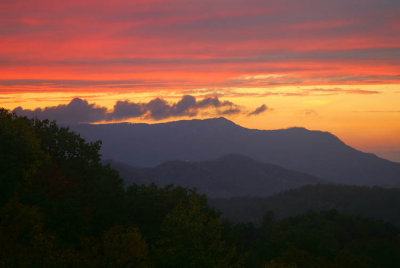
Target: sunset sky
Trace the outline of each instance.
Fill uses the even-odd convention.
[[[329,131],[351,146],[364,151],[379,153],[400,151],[400,0],[203,0],[199,1],[121,0],[106,1],[82,0],[0,0],[0,103],[2,107],[24,114],[66,119],[69,123],[80,122],[161,122],[181,119],[223,116],[244,127],[263,129],[273,129],[300,126],[315,130]]]

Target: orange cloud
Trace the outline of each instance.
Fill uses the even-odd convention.
[[[161,1],[136,1],[116,0],[111,4],[104,1],[66,1],[31,0],[27,1],[7,1],[0,10],[0,71],[2,80],[31,79],[32,84],[15,84],[1,85],[0,92],[21,92],[70,91],[85,92],[99,90],[105,92],[124,91],[181,90],[201,88],[226,87],[237,77],[262,73],[285,73],[287,77],[276,80],[277,85],[359,84],[399,83],[400,44],[399,29],[394,26],[398,21],[399,4],[386,4],[378,0],[349,2],[344,0],[323,2],[311,0],[307,6],[298,1],[289,3],[282,1],[251,2],[243,0],[223,1],[201,1],[183,2],[179,0],[168,1],[168,5]],[[142,83],[117,85],[120,80],[136,80]],[[75,84],[77,80],[93,81],[82,85]],[[116,80],[114,85],[99,82]],[[35,80],[51,82],[39,85]],[[241,86],[252,86],[251,80]]]

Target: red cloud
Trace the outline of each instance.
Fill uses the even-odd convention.
[[[398,26],[399,3],[378,0],[332,1],[309,0],[305,1],[252,1],[242,0],[220,1],[211,0],[197,1],[130,1],[126,0],[104,1],[81,1],[28,0],[2,2],[0,10],[0,66],[1,80],[25,79],[66,81],[60,86],[31,84],[20,87],[16,84],[1,87],[0,92],[33,91],[63,91],[68,90],[85,91],[144,90],[210,88],[226,84],[235,78],[247,75],[280,71],[288,76],[297,77],[297,81],[278,80],[279,84],[291,85],[400,83],[398,68],[400,61],[400,35]],[[104,80],[141,80],[140,86],[124,87],[100,86],[98,82]],[[71,86],[71,81],[78,80],[94,81],[92,85]]]

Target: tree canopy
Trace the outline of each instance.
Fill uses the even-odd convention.
[[[398,267],[400,263],[400,233],[397,228],[385,223],[342,214],[335,211],[313,212],[290,218],[274,221],[271,213],[266,214],[262,226],[256,227],[252,224],[234,224],[220,219],[220,213],[209,205],[206,197],[193,190],[169,185],[161,188],[155,185],[133,185],[125,189],[119,174],[109,166],[102,164],[100,152],[101,142],[87,142],[77,134],[52,122],[16,116],[0,108],[0,267],[38,266],[107,267],[327,267]]]

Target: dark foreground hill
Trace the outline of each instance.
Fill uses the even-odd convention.
[[[171,184],[184,187],[193,188],[197,188],[199,192],[211,197],[254,196],[267,196],[285,190],[299,187],[308,184],[314,184],[323,182],[322,180],[310,175],[290,170],[274,165],[261,163],[247,157],[239,155],[227,155],[216,160],[211,161],[197,162],[173,161],[166,162],[153,168],[134,168],[115,162],[111,162],[111,165],[118,170],[128,186],[133,183],[140,184],[154,183],[160,186],[165,186]]]
[[[259,227],[249,224],[231,224],[220,219],[219,213],[208,205],[206,197],[191,190],[175,187],[139,186],[135,184],[128,188],[124,188],[118,173],[106,165],[102,165],[99,151],[101,143],[87,143],[76,134],[47,121],[33,120],[17,117],[0,108],[0,267],[248,267],[322,267],[326,268],[349,267],[400,267],[400,229],[377,220],[365,219],[332,211],[314,212],[273,222],[268,216]]]
[[[224,118],[215,119],[181,121],[159,124],[127,124],[79,125],[71,128],[89,140],[103,140],[102,154],[104,159],[111,159],[137,166],[148,167],[158,165],[169,160],[176,160],[203,161],[220,157],[231,153],[245,155],[261,162],[274,164],[316,176],[330,181],[347,184],[393,186],[400,187],[400,164],[388,161],[371,154],[363,153],[348,146],[330,133],[318,131],[310,131],[303,128],[294,128],[279,130],[258,130],[243,128]]]
[[[283,192],[276,195],[265,198],[237,197],[228,199],[213,199],[209,202],[222,211],[224,216],[236,222],[246,222],[251,221],[259,224],[267,211],[272,211],[275,219],[280,219],[297,215],[304,213],[310,210],[317,211],[321,211],[334,209],[344,213],[363,217],[380,219],[391,223],[400,227],[400,189],[386,189],[378,187],[367,187],[325,184],[323,185],[306,186],[296,189]]]

